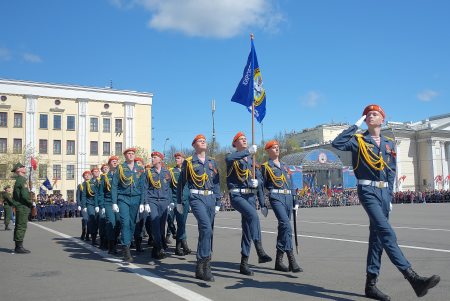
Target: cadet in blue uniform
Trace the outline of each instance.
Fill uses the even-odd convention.
[[[171,237],[176,239],[176,227],[174,222],[175,220],[175,208],[174,210],[176,203],[176,197],[175,195],[175,199],[172,198],[172,193],[169,201],[171,205],[168,212],[167,217],[167,231],[165,239],[166,244],[171,244],[172,242],[170,239],[170,235]],[[169,171],[169,174],[173,168],[167,167],[169,168],[165,168]],[[175,193],[176,195],[176,190],[175,189]]]
[[[177,205],[174,211],[175,217],[177,222],[176,243],[175,255],[182,256],[192,253],[187,244],[186,226],[186,222],[189,209],[189,188],[187,184],[183,190],[182,197],[182,203]],[[170,185],[172,196],[172,203],[177,203],[177,186],[182,166],[183,163],[186,157],[183,153],[177,153],[173,156],[175,157],[176,167],[170,170],[171,174],[171,185]]]
[[[247,140],[244,133],[240,132],[233,138],[232,146],[236,148],[238,152],[229,153],[225,156],[225,160],[227,168],[227,185],[230,192],[232,207],[241,213],[242,232],[241,245],[241,256],[240,273],[245,275],[252,276],[254,275],[253,271],[248,268],[248,260],[252,242],[253,240],[259,259],[259,263],[272,262],[272,258],[267,255],[262,247],[260,222],[256,209],[256,201],[255,192],[257,191],[262,213],[267,216],[268,210],[264,202],[265,201],[262,186],[262,176],[258,168],[255,168],[256,177],[252,180],[253,161],[251,155],[255,154],[257,150],[257,145],[252,145],[247,151]]]
[[[154,241],[154,246],[152,252],[152,257],[162,259],[166,256],[165,250],[168,246],[165,242],[165,227],[171,198],[170,189],[170,173],[162,165],[164,157],[160,152],[154,152],[151,154],[152,158],[152,163],[153,167],[149,170],[146,171],[145,176],[144,188],[145,192],[145,204],[146,211],[150,213],[152,228],[152,234]]]
[[[264,186],[270,192],[269,201],[276,217],[278,220],[277,251],[275,266],[275,270],[286,272],[291,271],[295,273],[304,271],[297,265],[293,250],[291,220],[291,214],[293,209],[297,215],[298,203],[293,184],[293,180],[287,165],[279,160],[279,144],[275,141],[271,141],[266,144],[265,149],[269,155],[269,160],[261,165],[261,172],[263,176]],[[286,253],[290,267],[286,267],[283,263],[283,256]]]
[[[411,268],[410,263],[406,260],[397,243],[396,235],[389,222],[389,214],[396,169],[396,157],[393,140],[380,134],[381,126],[385,120],[385,111],[377,105],[370,105],[363,111],[363,117],[357,123],[341,133],[332,143],[333,147],[343,151],[351,151],[353,166],[357,180],[357,191],[360,202],[368,215],[370,222],[369,246],[367,258],[367,272],[365,292],[367,297],[379,300],[390,300],[390,297],[378,290],[376,285],[381,263],[383,248],[393,264],[401,271],[405,278],[409,281],[418,297],[424,296],[428,290],[438,284],[440,277],[435,275],[429,278],[419,277]],[[362,134],[355,134],[365,119],[369,130]]]
[[[89,231],[87,227],[88,217],[87,210],[82,209],[82,197],[84,189],[82,188],[85,186],[84,183],[90,180],[91,176],[91,172],[86,170],[83,174],[83,178],[85,182],[79,184],[77,187],[76,198],[78,212],[80,212],[80,216],[82,217],[81,224],[82,222],[82,234],[80,238],[82,240],[90,241],[89,235]]]
[[[109,171],[109,167],[108,164],[103,164],[101,168],[101,174],[97,182],[98,188],[97,201],[99,209],[98,220],[98,225],[100,238],[100,242],[99,249],[108,249],[108,241],[106,237],[106,210],[104,204],[105,199],[104,198],[104,192],[105,186],[101,184],[105,181],[104,180],[103,176],[106,176]]]
[[[92,245],[94,246],[98,245],[96,239],[98,232],[98,214],[99,210],[97,198],[97,189],[98,191],[97,179],[100,173],[98,167],[94,167],[91,171],[93,178],[84,182],[83,184],[82,203],[82,207],[84,212],[88,214],[88,228],[92,238]]]
[[[196,278],[209,282],[213,282],[214,278],[211,272],[210,262],[211,258],[211,240],[213,233],[212,226],[215,214],[220,210],[220,185],[218,168],[214,158],[206,156],[207,143],[204,135],[199,135],[193,140],[192,144],[195,150],[195,154],[184,161],[177,186],[177,204],[182,204],[184,187],[187,184],[190,190],[189,198],[189,202],[192,212],[197,220],[199,235],[197,250],[197,259]]]
[[[113,176],[113,182],[111,186],[111,195],[113,206],[113,210],[120,213],[121,227],[121,242],[123,250],[123,260],[127,262],[133,262],[130,251],[130,246],[136,225],[136,218],[138,212],[142,213],[144,210],[144,191],[143,183],[144,169],[134,162],[136,149],[134,148],[130,148],[124,151],[125,162],[118,165],[117,170]]]
[[[135,244],[134,246],[132,241],[131,246],[131,248],[135,247],[137,253],[138,252],[143,252],[145,251],[142,246],[142,241],[145,227],[145,223],[148,215],[148,213],[145,209],[143,212],[139,212],[137,217],[136,218],[136,224],[134,234],[134,238]],[[136,157],[134,161],[138,165],[143,168],[144,168],[144,162],[142,158],[138,157]]]

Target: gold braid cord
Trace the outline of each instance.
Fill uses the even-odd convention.
[[[239,165],[238,161],[234,161],[232,168],[231,167],[230,171],[226,177],[229,177],[231,174],[233,170],[235,170],[237,177],[238,175],[239,180],[243,182],[247,180],[249,177],[250,176],[251,178],[252,174],[251,171],[247,168],[246,170],[242,170]]]
[[[385,167],[392,171],[392,170],[383,159],[383,157],[381,156],[376,155],[370,148],[368,148],[365,142],[362,137],[363,137],[362,134],[354,134],[357,138],[358,143],[359,147],[358,152],[358,158],[356,167],[353,169],[356,170],[359,166],[360,156],[362,155],[365,160],[370,167],[374,169],[379,171],[384,170]]]
[[[159,179],[156,183],[153,179],[153,177],[150,170],[148,172],[148,177],[151,183],[156,189],[160,189],[161,187],[161,183]]]
[[[81,192],[83,192],[83,186],[84,185],[80,184],[79,183]]]
[[[104,176],[104,180],[106,185],[107,191],[110,191],[111,187],[111,185],[107,176],[107,173],[105,173],[101,176]]]
[[[175,178],[174,174],[173,173],[171,169],[170,172],[170,173],[173,186],[176,188],[178,183]]]
[[[133,175],[127,178],[124,174],[122,165],[118,165],[119,173],[119,178],[122,183],[126,186],[129,186],[134,182]],[[129,182],[128,184],[125,182]]]
[[[94,196],[94,193],[91,188],[92,184],[91,186],[90,181],[89,179],[87,182],[86,180],[87,187],[87,191],[90,196]]]
[[[261,165],[265,165],[265,178],[267,179],[266,173],[267,174],[269,174],[269,176],[274,185],[279,188],[283,186],[283,182],[285,182],[287,186],[288,184],[283,172],[284,171],[280,171],[282,172],[280,177],[275,176],[274,172],[272,170],[268,165],[268,161]],[[281,181],[281,185],[278,185],[277,181]]]
[[[203,176],[200,176],[196,175],[192,165],[192,163],[189,159],[189,161],[187,161],[187,165],[186,180],[188,180],[188,174],[192,175],[191,176],[192,182],[199,188],[204,186],[206,181],[207,179],[208,181],[208,176],[206,172],[201,175]],[[197,184],[197,182],[201,182],[201,186],[200,184]]]

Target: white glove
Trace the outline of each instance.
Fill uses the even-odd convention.
[[[266,207],[262,207],[261,209],[261,213],[262,213],[264,217],[267,217],[268,213],[268,208]]]
[[[170,203],[169,206],[169,210],[172,211],[174,210],[175,206],[175,204],[174,203]]]
[[[390,207],[389,212],[392,211],[393,207],[391,202],[390,204]]]
[[[119,208],[117,204],[113,204],[112,207],[112,208],[115,213],[119,213]]]
[[[83,208],[83,212],[87,212],[87,208]]]
[[[297,215],[299,205],[297,204],[296,206],[295,204],[293,210],[295,211],[296,217]]]
[[[257,188],[258,186],[258,180],[256,179],[251,179],[251,187],[253,188]]]
[[[101,214],[104,215],[105,215],[106,211],[105,208],[102,208],[101,210]]]
[[[215,216],[220,210],[220,206],[215,206]]]
[[[140,205],[139,208],[139,213],[143,213],[144,209],[144,205]]]
[[[366,115],[364,115],[354,124],[359,128],[361,126],[362,122],[366,119]]]
[[[95,207],[95,213],[99,213],[99,207]]]
[[[181,204],[177,204],[177,209],[178,213],[182,213],[183,211],[183,205]]]
[[[81,211],[82,207],[81,209],[81,206],[78,206],[78,211]],[[42,207],[42,206],[41,205],[41,207]]]
[[[147,205],[146,203],[145,207],[145,211],[148,213],[152,212],[151,211],[151,209],[148,203]]]
[[[248,150],[250,154],[251,155],[255,154],[257,151],[257,145],[251,145],[248,149]]]

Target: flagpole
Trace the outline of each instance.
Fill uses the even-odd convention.
[[[254,109],[255,111],[254,104],[254,96],[253,98],[254,91],[252,90],[252,131],[252,145],[255,145],[255,136],[254,117],[254,113],[255,115]],[[252,176],[254,180],[256,178],[255,163],[255,154],[252,155],[253,165],[253,167]],[[253,72],[252,76],[254,77],[254,61],[252,57],[252,68]],[[254,36],[252,32],[251,37],[252,42],[254,40]],[[253,54],[253,50],[252,48],[252,52]],[[253,81],[254,83],[254,78]]]

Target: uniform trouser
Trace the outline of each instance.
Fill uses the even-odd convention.
[[[89,233],[92,234],[97,234],[98,232],[98,218],[99,214],[95,212],[95,205],[87,204],[88,221],[88,225]]]
[[[242,234],[241,245],[241,253],[247,256],[251,255],[250,254],[251,246],[252,241],[256,240],[261,242],[261,235],[260,222],[258,214],[255,208],[256,204],[256,198],[253,194],[249,194],[231,193],[231,204],[235,210],[241,213]]]
[[[89,215],[88,217],[88,212],[84,212],[83,208],[81,211],[81,215],[82,219],[81,221],[82,223],[82,227],[83,229],[87,227],[88,221]]]
[[[186,223],[189,210],[189,201],[187,200],[182,202],[183,210],[182,212],[178,212],[176,207],[174,208],[174,212],[177,223],[177,229],[176,238],[179,240],[185,239],[187,238],[186,231]]]
[[[99,235],[106,235],[106,208],[105,210],[105,214],[102,214],[102,210],[103,209],[99,208],[100,210],[98,214],[98,221]]]
[[[283,252],[293,250],[292,238],[291,217],[292,210],[293,204],[293,195],[276,194],[276,198],[269,197],[269,201],[276,217],[278,221],[278,226],[277,243],[276,248]]]
[[[37,218],[40,219],[41,217],[41,208],[38,206],[36,206]]]
[[[143,237],[143,232],[145,225],[146,220],[148,215],[148,214],[145,210],[141,213],[137,213],[136,224],[134,235],[135,239],[142,237]]]
[[[14,211],[12,208],[11,211],[10,217],[14,224],[16,223],[16,220],[14,215]],[[16,215],[17,217],[17,212]]]
[[[360,202],[368,215],[370,221],[369,232],[370,230],[367,260],[367,272],[379,275],[379,272],[381,264],[381,257],[384,249],[393,264],[400,270],[404,270],[411,266],[402,253],[397,243],[396,235],[389,222],[390,195],[389,188],[382,188],[382,189],[370,186],[366,186],[358,185],[357,189]]]
[[[167,235],[172,234],[176,234],[176,228],[174,222],[174,211],[172,210],[173,211],[169,211],[167,217]]]
[[[149,214],[146,218],[145,222],[145,226],[148,236],[149,234],[149,239],[150,241],[153,240],[152,230],[152,226],[151,217]]]
[[[193,214],[197,220],[199,234],[197,250],[197,259],[200,259],[208,257],[211,255],[211,239],[213,234],[212,225],[214,220],[215,210],[215,195],[210,195],[206,196],[195,194],[189,194],[189,201],[190,205]]]
[[[118,203],[117,204],[119,208],[120,219],[121,229],[121,244],[124,246],[130,244],[135,230],[136,224],[136,215],[138,211],[140,203],[140,196],[125,196],[119,195]],[[125,198],[128,203],[121,199],[119,198]]]
[[[22,205],[20,205],[16,207],[16,222],[14,230],[14,241],[21,242],[24,240],[25,233],[27,229],[27,225],[29,212],[30,209],[26,206]]]
[[[113,240],[115,241],[119,235],[120,229],[120,213],[118,213],[114,212],[112,208],[112,204],[105,204],[106,225],[106,232],[107,240]]]
[[[10,221],[11,221],[11,217],[12,211],[13,211],[11,206],[4,206],[4,223],[5,225],[9,225]]]
[[[152,235],[155,242],[161,242],[165,235],[165,227],[167,219],[168,212],[169,200],[162,200],[150,199],[149,203],[151,210],[150,215],[152,226]]]

